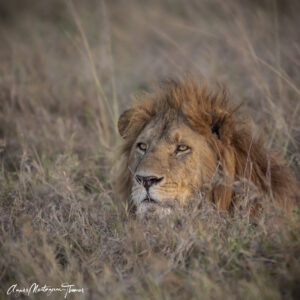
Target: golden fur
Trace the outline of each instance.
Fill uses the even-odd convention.
[[[170,81],[153,93],[144,95],[136,105],[122,114],[118,122],[119,131],[124,140],[121,150],[120,159],[120,166],[118,172],[117,187],[121,198],[130,201],[134,189],[140,188],[135,177],[139,170],[167,178],[165,184],[157,185],[161,196],[169,200],[173,197],[184,203],[195,192],[218,178],[218,184],[210,185],[210,198],[220,210],[229,210],[236,198],[235,192],[232,188],[233,183],[240,180],[250,181],[262,192],[281,206],[287,208],[299,201],[299,194],[295,177],[291,170],[285,166],[282,159],[273,151],[265,149],[262,138],[254,138],[249,126],[234,117],[234,110],[228,107],[228,98],[224,89],[211,92],[204,86],[189,78],[184,80]],[[171,153],[173,145],[169,140],[167,144],[167,138],[171,139],[172,134],[184,139],[189,135],[194,135],[191,140],[198,156],[192,154],[178,157]],[[141,136],[149,141],[149,150],[142,154],[136,150],[136,142]],[[195,165],[195,169],[189,167]]]

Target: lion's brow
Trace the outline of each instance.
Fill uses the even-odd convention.
[[[176,135],[166,134],[165,138],[168,143],[171,144],[179,144],[177,143],[181,142],[181,137],[179,133],[177,132],[174,134]]]
[[[170,122],[166,120],[164,120],[164,122],[159,126],[161,126],[159,136],[158,140],[159,139],[160,141],[163,137],[164,138],[168,136],[168,130],[170,126]]]

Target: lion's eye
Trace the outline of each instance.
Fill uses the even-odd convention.
[[[184,152],[190,149],[190,147],[186,145],[182,144],[180,145],[178,145],[176,149],[176,152]]]
[[[144,143],[138,143],[137,146],[138,149],[144,152],[147,150],[147,145]]]

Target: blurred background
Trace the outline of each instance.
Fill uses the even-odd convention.
[[[115,128],[119,113],[131,104],[131,100],[142,91],[146,91],[161,80],[180,76],[188,72],[201,80],[204,75],[211,81],[226,84],[231,94],[233,103],[243,103],[243,108],[268,135],[268,146],[275,144],[284,155],[296,151],[299,132],[299,61],[300,57],[299,38],[299,1],[287,0],[237,1],[204,0],[126,1],[70,1],[54,0],[45,2],[29,0],[23,1],[0,1],[0,37],[1,41],[0,56],[0,89],[2,121],[2,137],[15,143],[16,136],[22,136],[23,146],[34,147],[39,153],[42,149],[64,151],[72,138],[76,152],[95,151],[95,142],[106,148],[113,145],[116,139]]]
[[[24,287],[38,279],[43,284],[58,286],[63,282],[70,282],[90,288],[89,299],[102,297],[123,299],[121,295],[138,295],[150,299],[225,299],[247,299],[288,299],[299,296],[299,224],[291,218],[292,225],[284,229],[275,226],[274,215],[254,231],[245,218],[225,222],[205,212],[197,219],[195,229],[152,226],[142,230],[140,224],[132,225],[116,207],[111,180],[111,167],[115,160],[115,147],[121,143],[116,124],[121,112],[132,105],[134,99],[163,80],[190,73],[201,81],[205,77],[211,82],[225,84],[229,91],[231,104],[243,104],[239,112],[249,115],[260,132],[264,133],[267,147],[271,147],[281,153],[299,178],[300,143],[300,1],[296,0],[93,0],[47,0],[0,0],[0,283],[0,287],[7,287],[16,282]],[[187,223],[193,218],[184,219]],[[144,232],[152,233],[145,237]]]

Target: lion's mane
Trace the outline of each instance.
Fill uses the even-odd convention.
[[[177,111],[185,117],[192,128],[200,134],[207,137],[207,141],[215,153],[220,166],[226,175],[223,179],[223,183],[216,187],[212,192],[212,201],[216,203],[220,209],[228,209],[235,198],[235,193],[229,182],[243,180],[253,183],[257,188],[282,207],[290,207],[299,201],[299,194],[295,177],[292,171],[284,165],[283,160],[274,151],[266,149],[262,137],[255,138],[248,123],[234,117],[236,109],[231,109],[228,104],[228,97],[225,89],[220,87],[211,91],[207,87],[190,78],[182,80],[173,80],[165,83],[153,93],[143,95],[132,109],[125,111],[119,121],[119,131],[124,140],[120,148],[118,174],[116,180],[116,186],[121,199],[130,200],[132,174],[128,167],[128,161],[131,148],[139,134],[150,120],[159,113],[165,118],[168,118],[168,111],[173,110]],[[218,138],[212,138],[211,132],[216,134]]]

